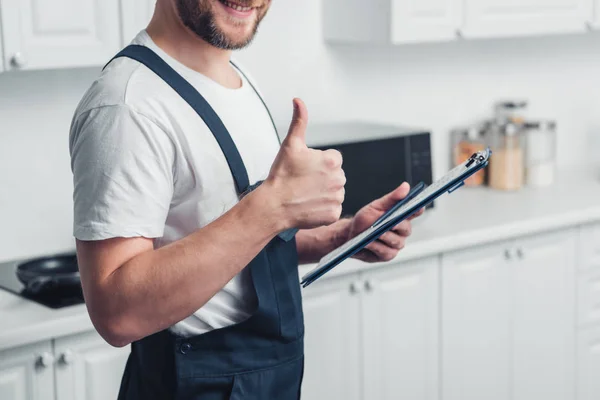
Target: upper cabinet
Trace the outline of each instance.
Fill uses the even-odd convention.
[[[593,0],[464,0],[464,11],[465,19],[461,32],[466,37],[482,38],[487,37],[500,37],[563,33],[573,33],[585,31],[593,13]]]
[[[600,29],[600,0],[595,0],[594,5],[594,16],[592,22],[592,26],[598,29]]]
[[[113,56],[120,46],[119,0],[56,0],[48,1],[26,0],[1,0],[0,5],[1,25],[4,48],[4,65],[7,70],[22,69],[27,70],[47,68],[98,66],[106,62]]]
[[[146,28],[152,17],[155,8],[156,0],[122,0],[121,4],[123,40],[122,46],[128,45],[131,41],[142,29]]]
[[[470,38],[503,37],[582,32],[595,21],[596,26],[600,27],[600,0],[379,0],[366,2],[362,0],[328,0],[323,2],[324,24],[325,39],[330,42],[398,44],[402,43],[443,41],[456,39],[460,37]],[[594,18],[594,2],[596,2],[595,13]]]
[[[351,42],[402,43],[451,40],[455,37],[461,22],[461,0],[379,0],[366,2],[362,0],[328,0],[323,2],[325,26],[324,33],[327,40],[335,42]]]

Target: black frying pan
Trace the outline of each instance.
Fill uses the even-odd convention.
[[[62,255],[64,256],[48,257],[35,259],[19,265],[16,272],[18,279],[26,286],[26,290],[32,294],[35,294],[63,289],[72,289],[81,285],[76,255]]]

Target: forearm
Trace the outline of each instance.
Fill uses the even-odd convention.
[[[104,321],[110,321],[112,340],[117,345],[124,345],[170,326],[184,319],[199,309],[245,267],[269,242],[281,228],[276,219],[269,215],[268,196],[263,196],[259,189],[246,197],[228,212],[214,222],[186,237],[159,249],[141,253],[122,265],[98,285],[103,295],[97,297],[102,303],[93,308],[105,314],[98,316]]]
[[[324,256],[344,243],[347,239],[348,228],[351,222],[351,219],[342,219],[331,225],[308,230],[303,230],[299,231],[296,237],[299,260],[299,264],[306,264],[318,262]]]

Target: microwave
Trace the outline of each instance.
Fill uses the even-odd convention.
[[[344,217],[353,215],[365,205],[397,188],[404,181],[408,182],[412,187],[422,181],[427,185],[431,184],[433,179],[431,141],[431,132],[425,129],[403,127],[364,122],[337,122],[333,123],[319,123],[309,124],[307,131],[307,146],[318,150],[334,149],[340,151],[343,157],[343,169],[347,177],[345,202],[342,204]],[[433,203],[426,208],[435,207]]]

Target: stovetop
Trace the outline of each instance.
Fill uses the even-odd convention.
[[[0,264],[0,288],[24,298],[50,308],[56,309],[84,303],[84,299],[81,287],[79,286],[73,288],[65,289],[37,294],[33,294],[26,290],[25,285],[17,278],[16,271],[19,265],[30,260],[21,260],[20,262]]]

